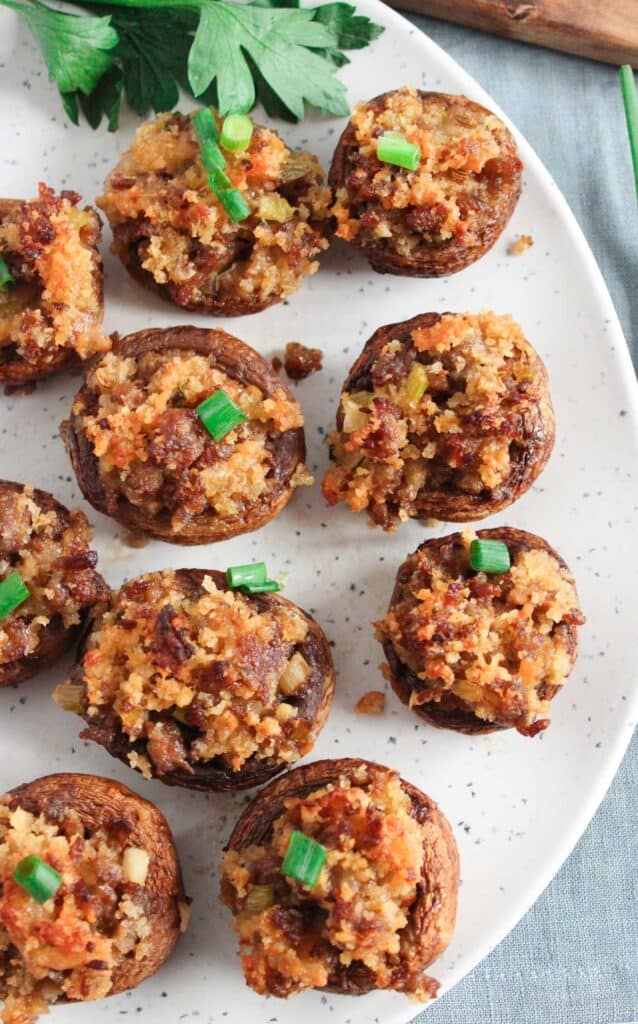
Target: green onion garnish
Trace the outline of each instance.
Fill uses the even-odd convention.
[[[470,545],[470,565],[476,571],[482,571],[488,573],[503,573],[508,571],[511,564],[509,550],[504,542],[495,540],[473,540]]]
[[[310,888],[314,887],[317,883],[327,856],[327,849],[316,841],[300,832],[295,830],[291,834],[288,846],[281,868],[281,873],[297,880]]]
[[[205,427],[216,441],[219,441],[238,425],[246,420],[246,416],[224,391],[219,389],[197,406],[196,411]]]
[[[426,368],[420,362],[414,362],[410,370],[407,379],[405,388],[408,399],[413,403],[418,403],[422,398],[427,388],[428,383],[427,372]]]
[[[626,117],[636,190],[638,195],[638,95],[632,68],[628,65],[624,65],[619,69],[619,73]]]
[[[215,119],[209,107],[201,108],[193,117],[192,123],[199,146],[202,163],[208,178],[210,188],[217,196],[233,223],[237,223],[249,216],[250,207],[239,190],[231,187],[232,183],[225,170],[226,160],[218,144],[219,135]]]
[[[377,142],[377,157],[380,161],[402,167],[412,171],[418,168],[421,157],[420,147],[414,143],[410,143],[405,137],[396,132],[386,132],[380,136]]]
[[[220,139],[221,146],[229,152],[240,152],[246,150],[250,143],[253,132],[253,124],[250,118],[244,114],[229,114],[224,120],[222,127]]]
[[[247,218],[251,212],[251,208],[242,194],[237,188],[226,188],[218,191],[218,195],[221,202],[229,217],[233,223],[237,223]]]
[[[43,904],[56,893],[62,883],[62,877],[57,871],[39,857],[32,855],[24,858],[18,863],[13,873],[13,880],[38,903]]]
[[[23,603],[30,597],[30,592],[24,583],[18,572],[13,572],[0,583],[0,620],[4,619],[10,612]]]
[[[255,594],[273,592],[277,592],[281,590],[280,584],[275,580],[268,579],[263,583],[250,583],[242,585],[241,589],[246,593],[251,594]]]
[[[0,288],[3,288],[14,282],[14,278],[10,271],[8,266],[3,258],[0,255]]]
[[[260,914],[275,904],[274,886],[271,884],[256,884],[251,887],[248,893],[244,903],[243,909],[247,911],[252,915]]]
[[[226,575],[228,586],[233,589],[250,584],[264,584],[267,580],[267,571],[265,562],[260,562],[247,565],[232,566],[227,568]]]

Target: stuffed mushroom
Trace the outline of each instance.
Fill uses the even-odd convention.
[[[331,506],[342,501],[358,512],[366,510],[372,523],[390,531],[407,518],[474,521],[507,507],[530,487],[549,459],[555,438],[554,419],[545,367],[513,318],[487,312],[479,314],[423,314],[405,322],[379,328],[368,341],[345,381],[337,417],[337,430],[330,438],[333,464],[323,480],[323,494]]]
[[[53,662],[72,646],[83,628],[88,610],[108,596],[109,590],[96,569],[97,554],[89,548],[92,531],[83,513],[78,510],[69,511],[50,494],[24,484],[0,480],[0,687],[19,682],[30,677]]]
[[[549,725],[550,703],[569,677],[577,656],[579,626],[584,622],[572,574],[558,553],[541,537],[508,527],[466,532],[426,541],[401,564],[386,617],[375,625],[387,659],[391,684],[401,701],[433,725],[466,733],[486,733],[511,727],[531,738]]]
[[[110,343],[103,333],[102,263],[98,248],[101,238],[101,222],[92,207],[79,208],[80,196],[75,192],[63,191],[57,196],[52,189],[40,183],[38,198],[29,201],[0,199],[0,383],[11,387],[29,384],[108,348]]]
[[[106,181],[104,194],[96,202],[105,213],[113,230],[113,248],[131,274],[143,284],[182,308],[222,315],[240,315],[258,312],[294,293],[304,277],[318,270],[317,257],[328,245],[330,195],[317,159],[309,153],[291,150],[274,130],[254,124],[250,143],[240,152],[224,152],[225,172],[246,208],[246,216],[235,223],[210,185],[191,115],[162,114],[139,128],[131,148],[122,157]]]
[[[83,386],[74,400],[71,417],[65,429],[68,450],[82,493],[95,508],[115,519],[130,530],[181,544],[199,544],[225,539],[263,526],[287,504],[297,486],[313,482],[305,466],[305,442],[301,409],[267,362],[249,346],[220,330],[179,327],[141,331],[114,342],[113,350],[88,368]]]
[[[88,725],[81,736],[95,741],[148,778],[155,777],[168,784],[202,790],[242,789],[262,783],[310,751],[327,717],[334,689],[334,675],[329,646],[321,628],[309,615],[277,593],[247,593],[230,587],[224,572],[184,569],[150,573],[125,583],[108,609],[97,613],[70,679],[56,690],[56,700],[67,710],[78,712]]]
[[[379,96],[356,107],[338,143],[328,178],[337,198],[332,209],[338,223],[336,235],[361,250],[375,271],[430,278],[460,271],[484,255],[495,243],[511,216],[521,192],[522,166],[512,134],[497,116],[467,98],[405,87]]]
[[[389,768],[356,758],[318,761],[298,768],[264,788],[243,813],[232,833],[222,866],[221,900],[231,909],[239,939],[242,964],[247,984],[261,995],[288,997],[311,987],[346,994],[360,994],[376,989],[393,989],[423,1002],[436,995],[438,983],[426,974],[427,967],[448,947],[454,927],[459,879],[458,854],[449,824],[432,800]]]
[[[54,1003],[90,1001],[134,988],[163,965],[187,922],[188,911],[175,844],[166,820],[157,808],[116,781],[89,775],[57,773],[20,786],[0,798],[0,996],[3,1024],[31,1024]]]

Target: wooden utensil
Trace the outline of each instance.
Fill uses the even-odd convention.
[[[638,68],[638,0],[391,0],[392,6],[466,25],[485,31],[617,65],[628,64]]]

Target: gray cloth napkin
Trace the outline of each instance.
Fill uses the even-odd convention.
[[[413,1024],[624,1024],[638,1019],[638,913],[636,825],[638,821],[638,741],[636,737],[608,795],[577,848],[534,907],[492,954],[447,995],[424,1011]],[[409,17],[477,79],[526,136],[553,175],[579,221],[605,277],[634,358],[638,365],[638,211],[616,69],[581,59],[501,39],[420,16]]]

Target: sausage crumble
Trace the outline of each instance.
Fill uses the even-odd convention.
[[[323,493],[330,505],[345,501],[355,512],[366,510],[372,522],[390,531],[408,517],[462,520],[477,519],[506,506],[531,485],[549,457],[554,439],[554,422],[545,367],[513,318],[487,312],[478,314],[425,314],[407,322],[382,328],[371,337],[346,380],[337,417],[337,431],[330,436],[332,465],[323,480]],[[416,367],[422,375],[422,396],[412,392],[410,382]]]
[[[30,201],[0,201],[0,252],[14,278],[14,283],[0,289],[0,381],[19,384],[47,375],[76,355],[84,359],[107,349],[110,343],[102,330],[102,281],[101,258],[97,249],[101,236],[100,219],[90,207],[78,208],[80,197],[76,192],[63,191],[58,195],[50,188],[40,182],[38,198]]]
[[[96,201],[106,214],[113,229],[113,248],[128,268],[179,306],[230,315],[257,311],[295,292],[304,277],[318,270],[317,255],[326,248],[330,197],[319,162],[309,153],[290,150],[276,132],[255,124],[249,148],[239,153],[225,153],[227,175],[251,208],[250,216],[238,223],[233,223],[208,183],[190,116],[164,113],[139,127],[134,141],[107,179],[104,194]]]
[[[502,539],[510,550],[511,570],[491,575],[471,569],[469,549],[477,534],[470,530],[425,543],[404,562],[398,573],[396,586],[386,617],[376,624],[377,635],[388,657],[393,685],[403,700],[436,724],[454,726],[458,719],[464,731],[480,731],[480,723],[502,728],[513,727],[524,735],[533,736],[548,725],[550,701],[564,683],[575,661],[577,642],[575,628],[584,622],[572,575],[553,550],[538,537],[508,528],[479,532],[480,539]]]
[[[285,348],[283,367],[288,377],[293,380],[301,380],[322,369],[323,353],[320,349],[311,348],[297,342],[289,342]]]
[[[394,771],[376,766],[367,766],[342,775],[335,782],[284,800],[285,811],[274,820],[268,842],[229,849],[222,862],[222,900],[232,909],[246,982],[259,994],[287,997],[309,988],[326,988],[337,968],[360,967],[370,987],[400,991],[425,1002],[436,993],[437,983],[425,975],[415,936],[408,924],[422,881],[422,867],[430,836],[427,825],[416,818],[411,800]],[[327,858],[316,885],[311,889],[280,871],[292,831],[299,830],[327,848]]]

